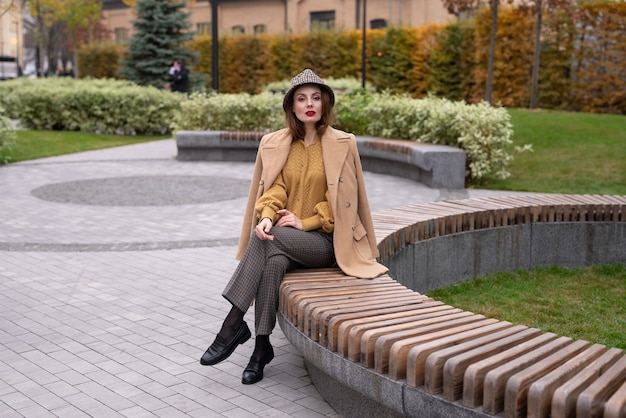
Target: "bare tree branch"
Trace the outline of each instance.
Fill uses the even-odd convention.
[[[17,0],[10,0],[8,4],[4,5],[2,1],[0,1],[0,17],[12,10],[18,10],[17,5]]]

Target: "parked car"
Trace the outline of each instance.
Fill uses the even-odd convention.
[[[10,79],[15,78],[19,76],[19,66],[16,57],[2,55],[0,58],[0,79]]]

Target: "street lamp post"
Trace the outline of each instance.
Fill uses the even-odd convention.
[[[3,30],[2,26],[2,16],[0,16],[0,78],[4,80],[4,67],[5,65],[3,59],[4,59],[3,54],[4,56],[4,33],[1,31]]]
[[[15,35],[14,42],[15,46],[16,70],[17,73],[16,76],[20,76],[22,72],[23,68],[22,52],[20,46],[20,30],[19,22],[15,20]]]
[[[219,67],[218,63],[219,51],[218,26],[218,6],[219,0],[211,0],[211,15],[212,23],[211,27],[212,33],[212,68],[211,72],[212,76],[212,87],[215,92],[218,92],[219,88]]]
[[[366,31],[367,27],[366,10],[366,6],[367,0],[363,0],[362,26],[362,66],[361,70],[362,76],[361,84],[363,89],[365,88],[366,80]]]

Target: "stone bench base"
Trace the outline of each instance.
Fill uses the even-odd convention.
[[[439,189],[463,189],[465,185],[465,173],[466,157],[465,152],[460,149],[448,146],[422,143],[412,141],[363,137],[357,137],[357,145],[364,170],[407,178],[424,184],[429,187]]]
[[[262,132],[238,132],[216,131],[179,131],[176,133],[177,155],[178,161],[233,161],[254,162],[259,142],[264,133]]]
[[[364,169],[373,172],[398,176],[420,182],[431,188],[442,189],[463,189],[465,184],[465,173],[466,157],[465,152],[457,148],[439,145],[419,143],[412,141],[362,137],[357,137],[357,144]],[[254,161],[259,142],[264,132],[194,131],[180,131],[175,134],[178,152],[177,159],[181,161]]]

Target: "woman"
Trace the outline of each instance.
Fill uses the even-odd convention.
[[[276,322],[279,286],[286,272],[296,268],[322,268],[336,264],[346,274],[362,278],[374,278],[386,272],[388,268],[376,262],[378,251],[358,153],[354,135],[330,128],[335,98],[333,91],[309,68],[293,78],[283,101],[287,128],[265,135],[259,146],[236,258],[241,260],[222,295],[233,305],[214,341],[201,358],[201,365],[214,365],[228,358],[239,344],[245,343],[252,335],[243,317],[249,306],[255,301],[255,347],[249,363],[243,372],[242,384],[252,384],[262,380],[264,367],[273,360],[274,354],[269,338]]]

